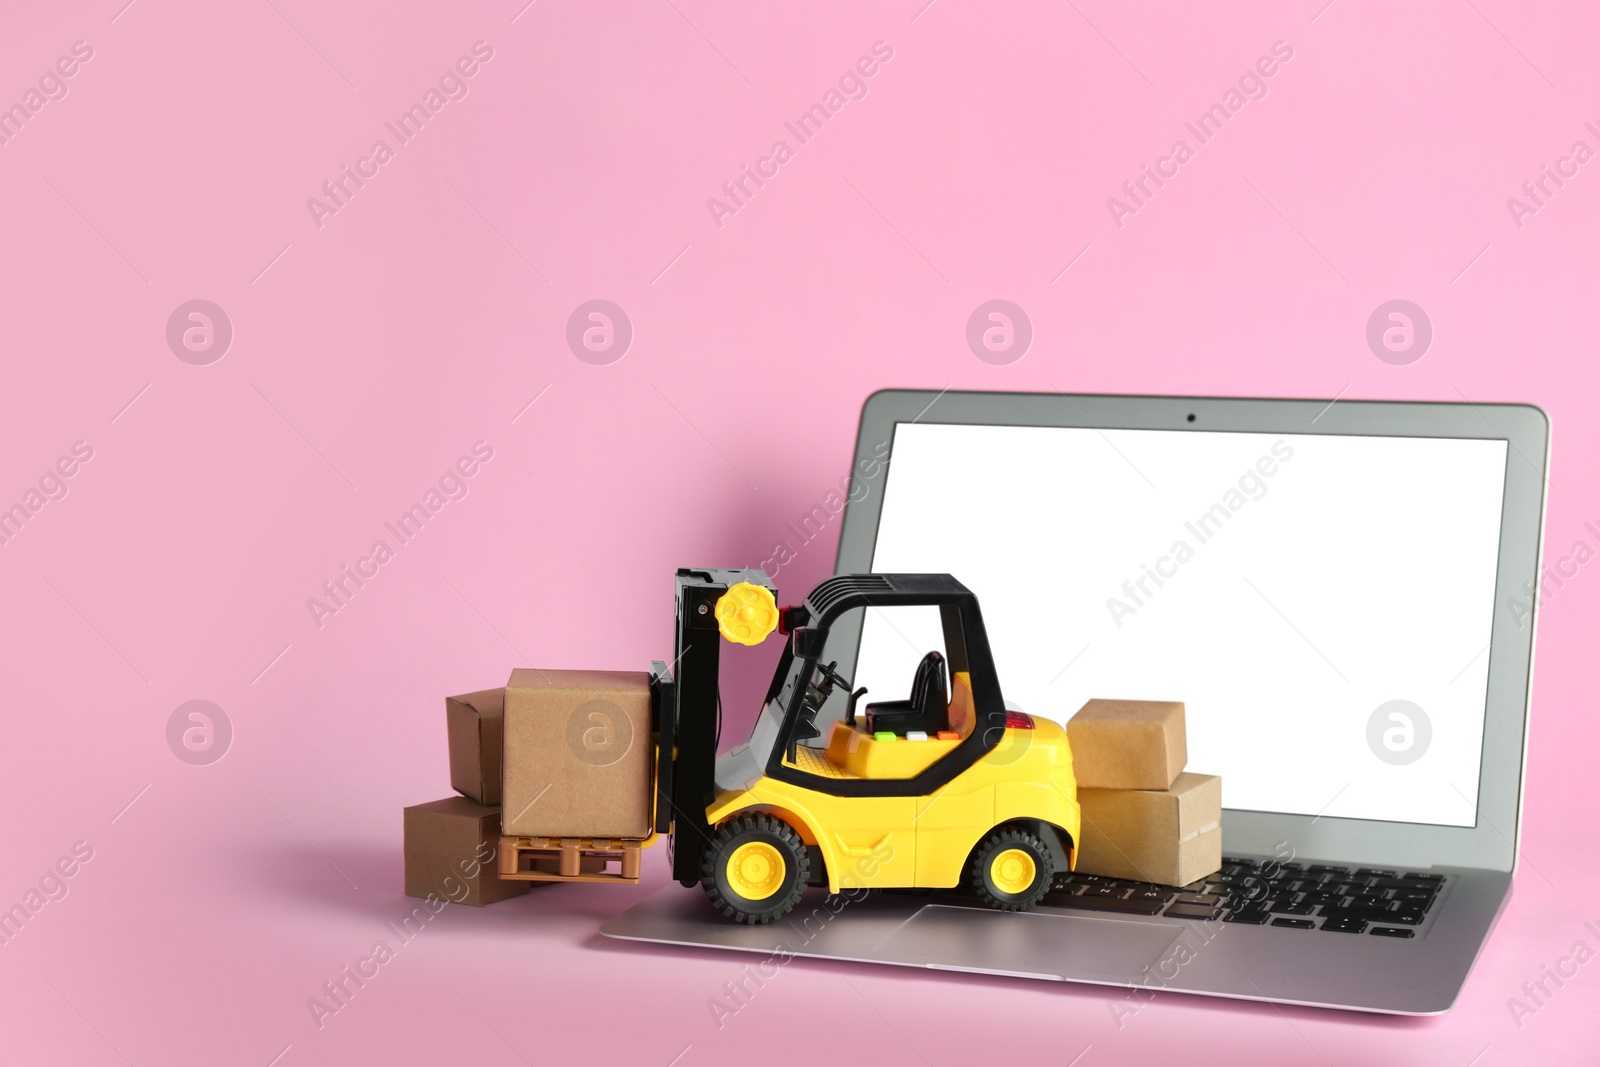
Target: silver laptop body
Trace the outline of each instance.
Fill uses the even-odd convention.
[[[864,406],[835,571],[949,570],[980,596],[1008,701],[1063,722],[1087,695],[1188,701],[1191,770],[1223,775],[1223,884],[1187,886],[1194,893],[1229,894],[1275,892],[1264,921],[1184,918],[1169,898],[1154,915],[1047,904],[1025,914],[988,911],[958,893],[881,891],[829,899],[814,891],[785,919],[765,928],[733,925],[714,913],[701,893],[670,884],[601,928],[607,937],[756,953],[754,974],[806,957],[1099,984],[1119,1025],[1159,990],[1402,1014],[1449,1011],[1511,891],[1517,860],[1549,431],[1543,411],[1522,405],[889,391],[874,394]],[[869,618],[846,637],[845,672],[893,679],[901,657]],[[1323,908],[1404,895],[1426,899],[1407,921],[1325,919]],[[1193,550],[1183,561],[1163,551],[1163,531]],[[1282,716],[1283,737],[1261,729],[1266,714]],[[1138,887],[1113,883],[1101,893],[1135,897]],[[1203,653],[1186,657],[1185,631]]]

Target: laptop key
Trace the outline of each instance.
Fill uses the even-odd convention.
[[[1389,908],[1355,907],[1343,907],[1331,904],[1322,906],[1318,912],[1320,916],[1331,919],[1345,919],[1392,921],[1398,918],[1400,914]]]
[[[1206,920],[1214,920],[1218,914],[1217,908],[1212,906],[1178,902],[1168,907],[1162,914],[1169,917]]]
[[[1266,909],[1247,907],[1233,910],[1225,917],[1224,922],[1257,925],[1265,925],[1272,916]]]
[[[1271,925],[1278,927],[1282,927],[1298,929],[1311,929],[1315,928],[1315,923],[1311,920],[1287,918],[1273,918]]]
[[[1313,864],[1305,869],[1310,872],[1326,873],[1344,875],[1348,875],[1350,871],[1349,867],[1318,864]]]
[[[1419,882],[1406,878],[1379,878],[1373,880],[1369,886],[1369,891],[1391,890],[1395,891],[1412,890],[1427,892],[1436,891],[1437,887],[1431,883]]]
[[[1443,881],[1444,876],[1438,874],[1425,872],[1407,872],[1404,878],[1438,883]]]
[[[1129,895],[1130,899],[1159,901],[1165,903],[1173,898],[1174,893],[1170,890],[1150,888],[1140,888],[1135,890]]]
[[[1354,918],[1329,918],[1323,922],[1321,929],[1327,931],[1341,932],[1359,934],[1364,932],[1368,925],[1365,920]]]
[[[1274,905],[1271,909],[1275,914],[1292,915],[1311,915],[1314,911],[1314,905],[1307,903],[1287,903],[1280,905]]]
[[[1394,938],[1415,938],[1416,930],[1394,927],[1374,926],[1368,931],[1369,935]]]
[[[1184,904],[1204,905],[1209,907],[1219,905],[1222,901],[1222,896],[1216,895],[1184,892],[1178,895],[1175,903]]]

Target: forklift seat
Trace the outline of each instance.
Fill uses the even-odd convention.
[[[918,664],[914,676],[909,699],[871,703],[865,709],[867,732],[889,731],[898,734],[920,730],[932,735],[948,728],[950,696],[946,683],[945,660],[941,653],[936,650],[927,653]]]

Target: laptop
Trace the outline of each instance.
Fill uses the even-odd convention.
[[[1024,913],[990,911],[959,892],[887,891],[802,905],[773,927],[741,927],[717,917],[700,894],[669,885],[601,928],[610,937],[760,953],[770,962],[806,957],[1105,985],[1113,1013],[1133,1013],[1157,990],[1421,1016],[1449,1011],[1510,894],[1517,861],[1549,428],[1541,410],[1523,405],[892,391],[873,394],[863,409],[835,571],[949,572],[979,596],[1007,706],[1064,722],[1090,697],[1184,702],[1189,770],[1222,777],[1222,869],[1181,888],[1078,873],[1060,875],[1043,905]],[[835,632],[840,671],[875,693],[904,690],[923,655],[941,643],[938,619],[874,608]]]

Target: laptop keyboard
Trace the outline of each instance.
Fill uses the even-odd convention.
[[[1433,873],[1225,858],[1219,872],[1180,889],[1080,873],[1059,874],[1041,903],[1054,907],[1133,915],[1157,916],[1396,938],[1414,938],[1445,883],[1444,876]]]

